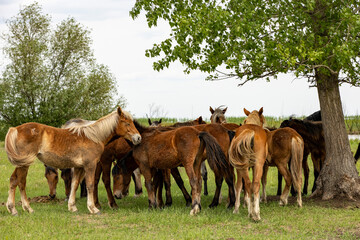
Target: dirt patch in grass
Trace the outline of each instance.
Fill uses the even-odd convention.
[[[47,203],[52,202],[61,203],[65,201],[64,199],[52,198],[48,196],[36,196],[38,197],[30,198],[29,199],[30,203]],[[5,206],[6,204],[6,202],[1,202],[3,203],[0,203],[1,206]],[[17,205],[21,205],[21,201],[20,201],[15,204]]]
[[[307,196],[306,196],[302,198],[303,204],[310,204],[321,207],[332,208],[343,208],[345,209],[360,208],[360,200],[350,200],[344,197],[344,198],[339,197],[329,200],[323,200],[320,198],[311,198]],[[267,201],[269,202],[274,201],[278,201],[280,200],[280,196],[267,196]],[[296,197],[289,196],[288,200],[289,204],[296,204]]]

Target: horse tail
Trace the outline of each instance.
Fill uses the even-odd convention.
[[[199,137],[201,143],[205,145],[206,152],[206,156],[210,167],[212,170],[217,169],[225,175],[230,176],[231,174],[231,166],[229,166],[228,161],[227,163],[226,157],[220,146],[216,140],[213,136],[206,132],[200,132]]]
[[[27,166],[31,165],[34,161],[36,157],[36,153],[24,154],[19,153],[18,149],[17,148],[18,130],[12,126],[8,131],[5,138],[5,149],[7,153],[9,161],[14,165],[17,166]]]
[[[304,144],[303,140],[299,137],[298,138],[297,136],[292,138],[291,145],[292,153],[290,163],[291,172],[293,183],[295,187],[296,191],[301,191],[297,193],[301,195],[302,176],[301,172],[302,168],[302,165]]]
[[[245,129],[232,141],[229,150],[229,158],[230,162],[235,168],[239,169],[243,169],[248,167],[254,165],[256,159],[255,158],[255,153],[253,149],[255,132],[253,130],[249,129]]]
[[[354,156],[355,160],[355,165],[360,157],[360,142],[357,149],[357,150]]]
[[[235,131],[229,130],[227,132],[229,136],[229,140],[231,140],[228,142],[232,142],[232,141],[235,136]]]

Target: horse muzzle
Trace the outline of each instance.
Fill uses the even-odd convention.
[[[132,139],[132,143],[135,145],[137,145],[141,143],[141,139],[142,139],[140,135],[141,134],[134,134],[131,139]]]

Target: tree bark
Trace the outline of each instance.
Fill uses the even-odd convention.
[[[328,200],[339,196],[351,199],[360,198],[360,180],[351,151],[345,124],[339,89],[338,74],[332,74],[326,73],[322,70],[317,70],[315,74],[321,111],[326,153],[326,159],[317,181],[317,188],[311,197],[320,197],[324,200]]]

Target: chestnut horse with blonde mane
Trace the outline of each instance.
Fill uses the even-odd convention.
[[[283,191],[280,197],[280,205],[283,206],[288,204],[288,197],[291,185],[292,183],[298,193],[297,198],[298,207],[302,207],[301,189],[302,183],[302,165],[304,146],[304,142],[301,136],[293,129],[288,127],[285,127],[267,132],[267,138],[268,150],[267,161],[265,162],[263,176],[262,175],[263,194],[262,198],[265,203],[267,201],[266,194],[267,173],[269,166],[276,166],[281,174],[284,178],[286,183]]]
[[[235,136],[231,143],[229,150],[229,158],[230,162],[237,170],[236,195],[236,200],[234,212],[237,214],[240,203],[240,196],[242,185],[242,179],[244,179],[245,199],[248,209],[249,216],[255,221],[260,221],[260,206],[259,208],[260,196],[259,192],[260,188],[260,183],[263,172],[263,168],[268,151],[267,134],[263,127],[265,120],[262,107],[259,111],[254,111],[250,112],[244,108],[244,111],[247,117],[244,121],[244,125],[240,126],[236,131]],[[253,167],[253,179],[251,184],[248,168]]]
[[[15,191],[17,186],[19,186],[23,210],[33,213],[26,195],[26,178],[29,167],[34,161],[36,157],[45,164],[53,167],[62,169],[67,168],[74,168],[74,175],[72,179],[72,186],[68,204],[68,209],[73,212],[77,211],[75,203],[75,194],[81,178],[85,174],[86,183],[88,193],[87,206],[91,214],[99,213],[99,209],[95,207],[93,199],[94,177],[97,162],[99,161],[104,149],[104,145],[115,136],[122,136],[136,144],[141,143],[141,136],[134,126],[132,116],[119,107],[117,110],[103,117],[92,124],[85,126],[77,126],[67,129],[57,128],[37,123],[26,123],[16,127],[11,127],[8,132],[5,139],[5,149],[7,153],[9,161],[16,167],[10,179],[10,186],[8,199],[6,205],[9,212],[13,215],[17,215],[17,211],[15,207]]]

